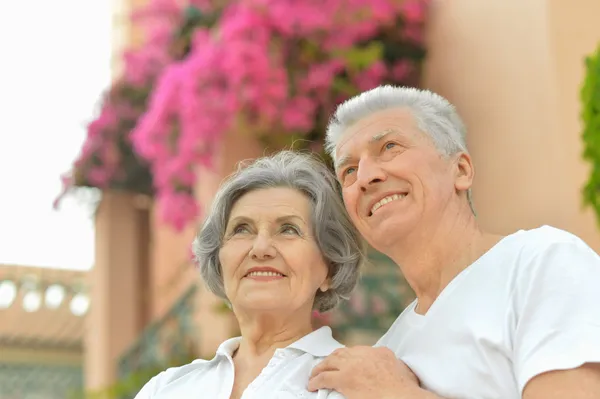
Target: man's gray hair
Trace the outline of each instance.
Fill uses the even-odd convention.
[[[257,159],[248,166],[241,163],[235,173],[225,180],[216,194],[211,210],[203,224],[193,244],[193,251],[203,279],[209,290],[218,296],[226,300],[219,255],[231,211],[235,203],[245,194],[255,190],[280,187],[287,187],[297,190],[307,196],[311,203],[312,213],[311,217],[313,232],[316,242],[329,269],[330,289],[325,292],[317,291],[313,308],[322,312],[332,309],[343,299],[347,299],[357,284],[360,277],[360,270],[365,258],[365,249],[363,240],[346,213],[335,177],[326,166],[312,155],[287,151],[283,151],[274,155]]]
[[[364,92],[340,104],[331,118],[326,133],[325,148],[334,161],[336,160],[336,148],[341,138],[348,129],[357,122],[378,112],[390,109],[403,107],[410,111],[416,121],[418,128],[430,137],[440,153],[445,156],[450,156],[461,152],[468,153],[466,142],[466,129],[454,106],[442,96],[427,90],[405,87],[396,87],[389,85],[385,85]],[[472,210],[474,211],[471,195],[471,190],[467,190],[467,197]]]

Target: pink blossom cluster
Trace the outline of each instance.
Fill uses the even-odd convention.
[[[88,135],[70,176],[62,176],[65,186],[89,185],[101,188],[112,188],[125,182],[128,173],[123,145],[131,147],[134,156],[149,165],[153,189],[162,220],[179,230],[198,218],[199,208],[194,196],[198,165],[210,166],[217,144],[227,131],[245,131],[268,138],[305,137],[316,142],[308,147],[316,151],[328,117],[336,104],[350,96],[383,83],[410,84],[420,61],[411,55],[389,56],[389,50],[408,44],[414,48],[422,47],[423,25],[429,0],[149,0],[146,6],[131,15],[135,26],[143,32],[144,44],[123,53],[124,73],[105,97],[100,114],[88,127]]]
[[[185,58],[164,66],[160,57],[155,57],[155,49],[146,51],[139,59],[146,57],[157,62],[134,62],[128,73],[133,81],[143,82],[157,70],[162,71],[155,85],[148,108],[130,135],[134,149],[151,164],[158,203],[163,219],[179,230],[198,217],[198,207],[193,195],[198,164],[210,165],[215,145],[231,129],[250,131],[266,135],[273,134],[306,135],[324,127],[323,115],[327,115],[335,105],[349,96],[387,81],[401,82],[414,70],[414,63],[409,58],[387,62],[381,53],[356,52],[372,40],[384,40],[379,36],[392,33],[393,39],[420,43],[427,1],[423,0],[246,0],[229,1],[204,0],[195,4],[203,10],[218,8],[220,12],[218,21],[213,27],[199,27],[194,31],[191,49]],[[163,37],[163,25],[155,24],[151,37]],[[153,0],[166,10],[173,0]]]
[[[62,176],[63,190],[53,205],[58,206],[61,199],[73,186],[89,186],[108,189],[116,180],[125,180],[127,171],[123,164],[123,154],[119,144],[124,141],[129,144],[129,134],[137,119],[145,112],[147,96],[154,81],[165,67],[173,61],[169,51],[171,37],[174,30],[180,23],[182,8],[173,0],[154,0],[131,17],[145,34],[146,39],[142,45],[136,48],[127,50],[123,55],[123,76],[115,81],[103,98],[99,115],[87,127],[87,134],[79,155],[74,162],[71,172]]]

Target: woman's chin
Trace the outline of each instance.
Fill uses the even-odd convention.
[[[245,300],[237,304],[237,308],[244,311],[261,312],[268,312],[266,313],[285,311],[292,311],[290,308],[285,306],[286,302],[281,300],[281,298],[279,298],[267,295],[257,295],[250,298],[245,298]]]

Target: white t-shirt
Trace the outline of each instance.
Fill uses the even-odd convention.
[[[376,345],[388,347],[416,373],[425,389],[447,398],[520,398],[526,383],[535,376],[548,371],[575,368],[587,362],[600,362],[600,257],[578,237],[561,230],[546,226],[535,229],[517,232],[506,237],[460,274],[446,287],[425,315],[415,314],[416,301],[410,304]]]
[[[277,349],[270,361],[260,374],[244,391],[242,399],[283,399],[304,398],[308,399],[343,398],[339,394],[325,390],[310,393],[307,389],[308,379],[313,367],[335,350],[344,346],[334,340],[330,327],[322,327],[285,348]],[[239,345],[241,338],[237,337],[228,340],[221,344],[212,360],[196,360],[189,364],[180,367],[170,368],[151,379],[138,394],[135,399],[197,399],[201,398],[220,399],[229,399],[234,382],[234,367],[232,355]]]

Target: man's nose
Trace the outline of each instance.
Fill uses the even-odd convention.
[[[357,181],[362,191],[366,191],[375,184],[386,180],[386,175],[384,171],[381,167],[377,162],[373,160],[368,158],[364,158],[359,162],[357,174]]]
[[[276,251],[273,245],[272,238],[269,234],[261,233],[256,236],[249,254],[252,259],[257,260],[271,259],[275,257]]]

